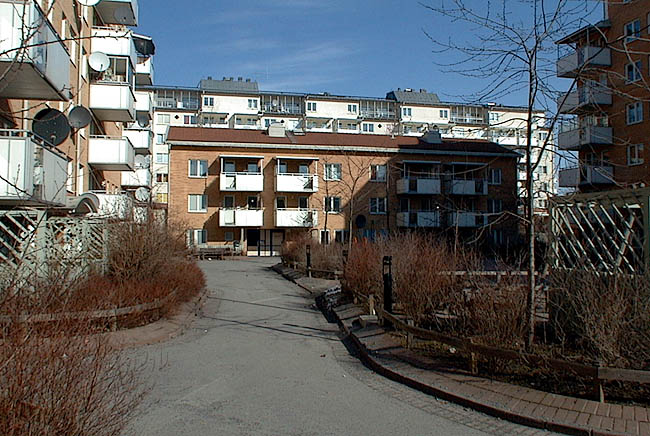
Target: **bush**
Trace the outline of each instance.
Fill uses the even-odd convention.
[[[343,245],[339,243],[321,244],[308,233],[302,233],[290,240],[285,240],[282,245],[281,252],[281,257],[284,263],[293,262],[306,266],[306,246],[310,244],[311,256],[311,268],[326,271],[334,271],[343,269]]]

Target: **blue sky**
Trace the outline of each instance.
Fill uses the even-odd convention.
[[[473,37],[473,30],[437,16],[413,0],[239,0],[235,1],[209,0],[140,0],[140,24],[136,31],[153,37],[157,47],[155,62],[157,85],[196,86],[199,80],[209,75],[219,79],[226,76],[251,78],[259,82],[260,89],[269,91],[328,92],[335,94],[383,97],[390,90],[400,88],[426,89],[438,93],[443,100],[461,100],[460,94],[479,89],[486,79],[473,80],[443,71],[434,61],[443,59],[443,55],[433,53],[433,46],[424,31],[444,40],[450,38]],[[514,93],[501,99],[499,103],[525,105],[524,94]],[[487,5],[486,0],[467,0],[468,4]],[[584,6],[593,9],[594,2],[583,0]]]

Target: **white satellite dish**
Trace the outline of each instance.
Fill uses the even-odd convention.
[[[116,21],[120,24],[125,25],[129,25],[134,21],[134,17],[130,7],[126,6],[121,6],[116,9],[114,13],[114,17]]]
[[[147,114],[140,114],[136,115],[136,120],[138,124],[141,128],[145,128],[149,126],[150,122],[149,118]]]
[[[104,72],[109,68],[110,64],[110,59],[105,53],[101,52],[95,52],[90,55],[88,60],[90,67],[95,71],[100,72]]]
[[[97,5],[102,0],[78,0],[82,5],[91,7]]]
[[[135,199],[141,202],[147,202],[149,199],[150,193],[148,189],[143,187],[139,187],[135,192]]]
[[[148,163],[145,156],[143,155],[136,155],[135,158],[135,167],[141,169],[148,168]]]

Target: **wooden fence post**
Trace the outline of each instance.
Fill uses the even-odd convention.
[[[370,315],[376,315],[375,308],[375,301],[374,294],[370,294],[368,298],[369,312]]]

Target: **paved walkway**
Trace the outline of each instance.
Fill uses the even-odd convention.
[[[182,335],[168,341],[132,350],[133,355],[156,363],[150,374],[154,386],[126,434],[159,436],[176,435],[415,435],[549,434],[544,432],[503,421],[430,396],[392,381],[369,370],[351,355],[343,342],[337,325],[327,323],[321,313],[313,308],[313,296],[269,269],[278,259],[255,259],[202,262],[201,267],[206,273],[209,292],[202,310]]]

